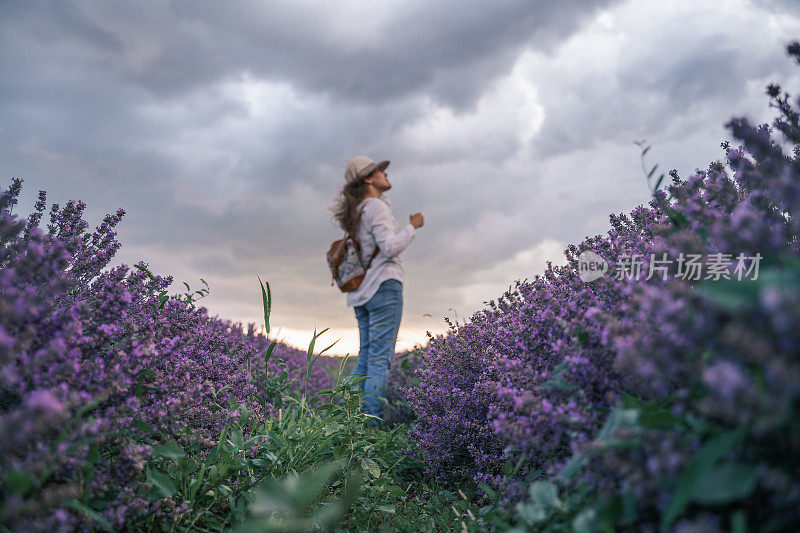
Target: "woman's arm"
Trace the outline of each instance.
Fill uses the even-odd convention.
[[[382,200],[371,202],[369,209],[369,214],[370,230],[377,244],[384,254],[391,258],[396,256],[406,249],[416,234],[416,230],[411,223],[406,224],[395,232],[394,228],[396,224],[389,208]]]

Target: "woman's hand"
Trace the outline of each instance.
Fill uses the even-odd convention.
[[[424,218],[422,214],[418,212],[409,216],[409,220],[412,226],[416,229],[421,228],[424,224]]]

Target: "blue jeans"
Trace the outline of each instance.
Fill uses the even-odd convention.
[[[360,333],[360,347],[357,364],[350,376],[366,375],[367,379],[358,385],[364,395],[364,412],[382,418],[388,373],[393,356],[402,313],[402,283],[394,278],[382,282],[374,296],[364,305],[354,307]]]

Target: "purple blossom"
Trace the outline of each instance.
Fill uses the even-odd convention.
[[[640,527],[656,531],[680,474],[697,451],[714,433],[745,430],[745,439],[725,459],[754,466],[759,473],[758,496],[735,503],[758,523],[780,517],[784,526],[800,524],[799,468],[800,342],[800,232],[800,117],[775,85],[768,92],[781,115],[773,124],[794,147],[791,155],[784,154],[769,125],[752,126],[746,119],[732,119],[726,126],[743,145],[732,150],[726,142],[726,163],[715,162],[683,181],[674,170],[666,190],[656,190],[650,205],[611,218],[611,231],[566,249],[567,266],[548,267],[544,275],[520,283],[444,336],[432,338],[420,355],[419,382],[407,391],[416,416],[414,452],[426,459],[430,473],[447,480],[471,479],[506,489],[506,504],[518,498],[529,474],[556,474],[573,452],[584,453],[591,458],[578,480],[604,495],[629,494],[636,498]],[[587,248],[602,256],[614,268],[622,254],[676,258],[683,254],[762,254],[761,281],[711,285],[680,278],[673,262],[667,276],[647,280],[602,278],[589,284],[578,281],[576,257]],[[665,407],[659,413],[663,424],[619,429],[612,438],[638,444],[609,450],[594,438],[622,392]],[[676,523],[678,530],[721,529],[726,518],[715,511],[692,509],[696,516]],[[787,48],[800,63],[800,43]],[[665,412],[676,418],[672,426],[665,423]]]
[[[138,513],[157,512],[159,508],[135,496],[144,482],[142,472],[151,450],[140,441],[144,435],[134,422],[157,428],[166,438],[209,449],[228,420],[227,408],[214,410],[212,406],[242,403],[260,419],[270,415],[273,407],[253,401],[261,375],[287,369],[297,388],[305,373],[305,352],[279,344],[267,366],[263,365],[268,339],[255,333],[255,327],[209,317],[205,307],[196,307],[172,297],[162,302],[159,298],[173,281],[126,265],[106,268],[119,246],[114,229],[125,213],[121,209],[105,218],[92,234],[82,217],[84,202],[69,202],[62,208],[52,205],[47,234],[37,227],[45,206],[45,194],[41,192],[34,212],[24,223],[10,213],[22,185],[18,179],[0,197],[0,469],[39,480],[24,492],[24,498],[10,490],[0,478],[0,503],[5,525],[16,530],[72,530],[94,528],[85,515],[65,506],[68,500],[76,498],[89,447],[94,445],[111,459],[95,463],[87,497],[115,496],[100,515],[119,528]],[[309,391],[319,391],[331,384],[323,365],[317,365],[309,378]]]

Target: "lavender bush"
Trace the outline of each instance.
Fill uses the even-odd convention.
[[[674,170],[666,192],[658,188],[664,176],[655,183],[653,201],[625,216],[611,216],[612,231],[566,249],[567,266],[548,267],[544,275],[520,283],[445,336],[432,340],[423,353],[418,385],[407,392],[418,420],[411,433],[416,439],[415,452],[428,461],[428,470],[444,479],[468,479],[505,489],[501,504],[523,499],[528,482],[550,475],[561,481],[572,479],[571,490],[598,489],[598,503],[577,516],[572,526],[585,531],[636,524],[637,529],[738,530],[757,523],[766,530],[790,530],[800,524],[798,395],[800,391],[797,324],[800,305],[800,262],[798,244],[800,197],[800,130],[797,113],[779,87],[771,84],[767,91],[780,115],[773,125],[794,148],[787,156],[767,125],[754,127],[745,119],[733,119],[727,126],[742,146],[734,150],[725,142],[727,168],[717,162],[683,182]],[[647,279],[606,277],[588,284],[578,278],[576,257],[588,248],[617,268],[625,255],[638,254],[645,259],[642,271],[648,273],[650,257],[676,259],[682,254],[702,254],[707,268],[713,253],[752,257],[762,254],[760,278],[736,281],[733,266],[715,280],[693,282],[679,277],[675,261],[667,273]],[[800,62],[800,43],[791,43],[787,51]],[[547,515],[536,505],[524,520]]]
[[[620,254],[642,253],[652,237],[659,210],[639,207],[629,215],[611,216],[612,229],[606,237],[597,236],[564,250],[569,264],[560,267],[549,264],[543,275],[519,283],[463,325],[451,325],[451,334],[431,340],[423,353],[423,367],[418,370],[420,384],[407,391],[418,421],[412,432],[417,442],[417,451],[428,459],[430,471],[444,478],[465,478],[499,487],[504,485],[507,500],[514,500],[523,486],[508,482],[525,481],[544,473],[553,474],[576,446],[588,440],[601,425],[609,408],[616,401],[619,377],[613,365],[614,353],[600,343],[601,327],[586,318],[587,311],[599,309],[616,310],[621,300],[620,284],[610,276],[587,284],[579,278],[577,270],[578,255],[589,248],[612,263]]]
[[[392,361],[387,384],[386,397],[387,403],[384,414],[384,424],[388,427],[394,427],[400,424],[410,423],[414,420],[415,416],[406,396],[406,391],[418,384],[419,380],[415,373],[422,363],[419,347],[395,355]]]
[[[734,150],[725,142],[726,164],[714,163],[684,182],[672,171],[672,185],[657,193],[652,204],[665,207],[673,217],[661,219],[651,249],[656,255],[703,254],[762,255],[757,279],[739,281],[732,268],[724,274],[731,279],[695,282],[678,279],[674,269],[668,282],[651,280],[627,285],[620,315],[608,318],[604,327],[604,345],[617,353],[616,367],[626,376],[625,388],[635,395],[624,403],[636,421],[609,434],[609,439],[627,445],[609,451],[605,442],[597,442],[587,450],[592,459],[583,478],[608,496],[629,497],[637,504],[639,526],[718,531],[757,526],[762,531],[796,530],[800,522],[800,429],[798,422],[800,398],[800,280],[800,131],[797,112],[779,86],[771,84],[766,91],[779,114],[772,125],[753,126],[744,118],[734,118],[726,125],[742,146]],[[787,51],[800,63],[800,43],[789,44]],[[785,142],[792,146],[790,155],[783,152]],[[786,142],[772,137],[777,129]]]
[[[69,531],[75,529],[116,528],[140,513],[174,513],[166,499],[151,497],[152,476],[146,477],[143,471],[155,444],[172,442],[207,450],[214,446],[220,431],[238,413],[228,407],[243,403],[261,420],[271,413],[282,396],[274,385],[319,391],[332,383],[322,366],[315,367],[306,380],[306,353],[279,344],[265,367],[266,338],[255,334],[253,323],[243,332],[241,324],[209,317],[206,308],[195,306],[197,292],[171,297],[165,292],[173,280],[151,274],[144,263],[131,271],[125,264],[103,271],[120,245],[113,230],[125,212],[108,215],[92,234],[86,231],[83,202],[70,202],[62,208],[53,204],[46,233],[38,227],[47,203],[44,191],[26,222],[11,214],[22,185],[16,178],[0,200],[0,460],[3,524],[12,529]],[[283,380],[266,380],[267,376],[283,376]]]
[[[390,431],[372,428],[360,408],[361,399],[345,382],[331,386],[336,372],[315,355],[274,343],[249,327],[216,318],[195,304],[208,289],[168,296],[172,279],[153,275],[144,263],[106,269],[119,245],[113,230],[125,214],[121,209],[88,233],[81,201],[52,206],[46,232],[38,227],[47,205],[44,192],[26,221],[12,214],[22,183],[16,179],[0,197],[0,519],[7,530],[222,529],[226,527],[331,527],[341,519],[351,528],[428,529],[570,531],[796,531],[800,525],[800,332],[800,115],[778,85],[769,85],[767,92],[779,114],[772,127],[734,118],[727,125],[740,147],[722,143],[727,157],[683,181],[674,170],[664,191],[656,179],[651,203],[611,218],[611,231],[566,248],[567,264],[516,284],[489,306],[420,349],[395,357],[386,419],[412,423],[407,436],[402,423]],[[610,275],[585,283],[577,267],[581,254],[591,249],[617,270],[635,253],[644,258],[643,273],[656,266],[654,258],[672,258],[663,272],[648,278]],[[706,273],[720,253],[760,258],[758,278],[736,279],[736,263],[717,269],[715,279],[681,277],[680,255],[699,254]],[[263,294],[267,329],[271,302],[268,285]],[[254,490],[266,477],[294,476]],[[484,499],[480,508],[472,501],[477,484]],[[800,42],[787,47],[800,64]]]

